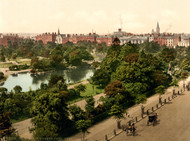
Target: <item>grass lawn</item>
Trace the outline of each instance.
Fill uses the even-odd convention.
[[[7,68],[13,65],[12,63],[0,63],[0,68]]]
[[[94,85],[94,92],[93,89],[93,85],[89,83],[84,85],[86,86],[86,91],[85,92],[81,92],[81,96],[83,97],[88,96],[92,96],[90,95],[94,96],[103,92],[104,92],[104,89],[101,89]]]
[[[68,100],[67,104],[71,104],[84,99],[87,97],[93,95],[91,96],[95,96],[96,95],[104,92],[104,89],[101,89],[94,85],[94,91],[93,88],[92,84],[88,83],[89,84],[85,84],[86,88],[86,91],[85,92],[81,92],[81,96],[83,96],[69,101]]]
[[[30,65],[31,63],[31,61],[19,61],[18,63],[22,65],[26,65],[24,64]]]

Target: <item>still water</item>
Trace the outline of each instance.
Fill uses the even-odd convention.
[[[94,73],[94,69],[90,68],[89,65],[83,65],[81,66],[76,68],[72,68],[65,70],[52,72],[41,74],[39,74],[35,76],[31,75],[28,71],[28,73],[21,73],[15,76],[11,75],[9,76],[5,82],[1,87],[4,87],[8,89],[8,91],[10,91],[17,85],[21,86],[23,92],[28,91],[31,89],[34,90],[39,89],[42,82],[44,83],[48,83],[48,81],[50,78],[51,74],[57,74],[64,75],[64,77],[66,81],[66,83],[71,83],[83,80],[85,80],[91,77]]]

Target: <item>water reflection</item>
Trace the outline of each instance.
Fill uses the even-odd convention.
[[[51,72],[34,75],[32,75],[29,73],[23,73],[16,75],[18,76],[13,75],[15,76],[10,75],[3,85],[0,87],[4,87],[8,89],[8,91],[11,91],[16,85],[20,85],[22,87],[22,91],[27,91],[30,89],[35,90],[39,88],[40,88],[40,84],[43,82],[44,83],[48,83],[48,81],[50,78],[51,74],[57,74],[64,75],[64,77],[66,81],[66,83],[72,83],[78,81],[85,80],[89,78],[94,74],[94,70],[88,65],[87,64],[83,64],[82,66],[75,68],[71,68],[66,70],[58,71]]]

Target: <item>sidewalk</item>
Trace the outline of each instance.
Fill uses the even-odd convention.
[[[86,139],[89,141],[95,141],[93,140],[104,141],[105,139],[105,135],[107,135],[109,139],[112,135],[113,137],[113,131],[115,130],[118,132],[116,124],[116,118],[115,120],[112,116],[111,118],[105,120],[93,126],[88,130],[90,133],[86,135]],[[134,117],[134,118],[141,115],[141,104],[137,105],[136,105],[128,109],[127,112],[129,113],[130,117],[131,118],[126,118],[120,123],[125,124]],[[153,106],[155,107],[159,100],[159,95],[157,94],[147,99],[146,103],[142,105],[145,107],[145,112],[147,109],[151,109]],[[162,100],[163,102],[165,98],[166,99],[168,100],[168,97],[171,97],[173,92],[173,87],[169,87],[166,91],[164,95],[162,95]],[[82,133],[79,133],[67,139],[68,140],[76,141],[80,141],[81,139]],[[176,87],[175,90],[176,94],[178,90],[180,90],[180,94],[183,87],[183,81],[180,81],[179,83],[179,87]],[[186,85],[190,80],[190,76],[187,80],[186,78]]]

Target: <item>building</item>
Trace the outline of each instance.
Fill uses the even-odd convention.
[[[60,30],[58,28],[58,35],[57,33],[55,43],[58,44],[62,44],[63,42],[63,38],[67,36],[64,34],[60,34]]]
[[[13,45],[19,42],[19,41],[23,39],[23,38],[20,37],[16,34],[9,34],[3,35],[5,34],[0,34],[0,45],[4,46],[8,46],[8,42],[9,42]]]
[[[182,36],[180,41],[178,42],[178,46],[182,46],[186,47],[190,46],[190,36]]]
[[[180,41],[181,40],[180,35],[174,34],[165,34],[165,33],[161,35],[154,39],[155,43],[156,42],[161,46],[166,45],[168,47],[176,47]]]
[[[156,33],[153,28],[152,30],[152,34],[158,34],[156,35],[160,34],[160,31],[159,22],[157,22],[156,31]]]
[[[127,43],[130,42],[133,44],[141,44],[147,41],[148,41],[149,37],[148,39],[148,36],[122,36],[124,37],[119,37],[119,39],[121,43],[120,44],[122,45]]]
[[[96,38],[96,42],[100,44],[103,43],[104,43],[108,46],[111,46],[113,41],[114,41],[114,37],[113,36],[103,35],[105,36],[100,36]]]
[[[159,23],[157,21],[156,33],[159,34],[160,34],[160,30]]]
[[[119,28],[118,31],[114,32],[113,35],[115,37],[120,37],[128,35],[127,34],[124,30],[123,32],[121,28]]]
[[[44,33],[40,35],[37,35],[36,37],[36,41],[39,42],[41,40],[43,43],[44,44],[46,45],[48,42],[55,43],[56,39],[56,35],[57,37],[56,33],[51,33],[53,34],[48,33]]]

